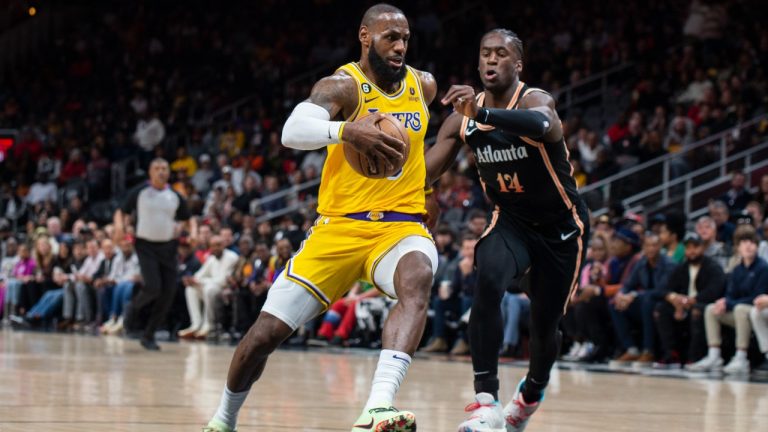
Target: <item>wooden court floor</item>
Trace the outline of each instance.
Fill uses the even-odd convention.
[[[22,332],[1,331],[0,336],[0,431],[199,431],[216,408],[233,348],[192,343],[164,344],[162,353],[145,353],[134,340]],[[715,379],[678,379],[637,375],[555,370],[544,406],[529,423],[528,432],[645,431],[768,432],[768,385]],[[353,351],[341,353],[311,351],[279,351],[269,362],[264,377],[253,389],[240,418],[239,431],[348,431],[366,399],[376,359],[375,352]],[[395,404],[416,412],[421,432],[451,432],[464,417],[463,408],[472,398],[470,365],[464,361],[452,362],[432,359],[416,359]],[[506,401],[525,370],[519,367],[502,367],[503,396]]]

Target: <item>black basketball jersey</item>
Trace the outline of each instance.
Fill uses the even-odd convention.
[[[575,205],[580,202],[564,138],[555,143],[546,143],[508,133],[500,129],[478,123],[474,120],[465,117],[461,127],[461,137],[474,153],[477,167],[485,192],[502,213],[531,224],[547,224],[559,221],[567,217],[573,217]],[[520,100],[530,92],[543,90],[530,88],[520,81],[507,109],[517,109]],[[485,94],[481,93],[478,97],[478,104],[482,106]]]

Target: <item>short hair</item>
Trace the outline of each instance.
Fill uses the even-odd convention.
[[[394,14],[400,14],[404,15],[402,10],[392,5],[385,3],[380,3],[373,6],[366,10],[361,21],[361,26],[370,27],[373,23],[380,15],[389,13]]]
[[[726,210],[730,211],[726,203],[719,199],[715,199],[710,202],[709,205],[712,209],[717,209]]]
[[[705,216],[700,217],[697,221],[696,224],[706,224],[712,226],[710,227],[716,228],[716,222],[709,216]]]
[[[518,52],[520,59],[522,59],[524,54],[523,43],[519,36],[514,32],[508,29],[502,28],[496,28],[487,32],[483,35],[483,39],[487,36],[493,33],[501,34],[503,36],[511,40],[514,47]]]
[[[164,164],[169,165],[168,161],[166,159],[159,157],[153,159],[150,164],[150,167],[155,164]]]
[[[470,232],[464,232],[461,237],[461,243],[462,243],[466,241],[475,241],[479,240],[477,236]]]
[[[486,220],[487,222],[487,217],[484,211],[483,211],[479,209],[474,209],[469,212],[469,213],[467,217],[467,221],[474,220],[472,219],[482,218]]]
[[[450,236],[452,240],[456,238],[456,234],[449,224],[445,223],[441,223],[437,228],[436,233],[438,235],[448,235]]]
[[[752,225],[742,224],[737,227],[734,233],[733,239],[734,241],[734,245],[738,245],[743,241],[750,241],[756,244],[759,244],[759,238],[755,229]]]

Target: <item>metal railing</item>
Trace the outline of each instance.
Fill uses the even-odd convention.
[[[660,172],[661,176],[660,180],[663,185],[670,182],[673,176],[672,167],[684,160],[691,154],[701,150],[705,147],[717,143],[719,159],[724,161],[727,157],[729,140],[736,133],[742,134],[749,129],[759,125],[763,121],[768,119],[768,115],[760,115],[747,122],[683,147],[680,152],[667,154],[623,170],[616,174],[594,183],[582,187],[579,191],[582,195],[590,197],[592,202],[599,194],[599,204],[591,206],[596,213],[605,212],[607,207],[613,202],[626,198],[622,194],[626,189],[628,185],[639,179],[645,179]],[[669,199],[669,189],[663,189],[661,197],[662,204],[666,204]],[[728,167],[724,164],[719,167],[721,177],[727,175]],[[619,193],[613,193],[618,189]]]
[[[620,76],[626,71],[634,66],[633,63],[623,63],[584,78],[569,85],[558,89],[552,92],[553,96],[558,103],[558,110],[562,111],[566,111],[574,107],[598,98],[601,100],[601,105],[606,105],[606,98],[609,88],[609,82],[612,78]]]
[[[694,219],[707,212],[707,206],[710,199],[723,194],[729,185],[732,175],[722,174],[730,169],[738,168],[744,172],[749,178],[751,174],[760,172],[768,173],[768,138],[760,144],[753,146],[748,149],[726,157],[721,158],[705,166],[674,179],[666,181],[621,200],[621,204],[629,211],[638,212],[649,214],[665,208],[676,208],[682,211],[689,219]],[[593,211],[593,216],[599,216],[608,212],[608,208],[604,207]]]

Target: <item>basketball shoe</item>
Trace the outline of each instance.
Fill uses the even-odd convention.
[[[475,395],[475,402],[466,406],[465,411],[471,413],[469,418],[458,426],[458,432],[505,432],[505,419],[499,402],[489,393],[479,393]]]
[[[236,432],[236,430],[230,428],[224,423],[214,418],[202,429],[202,432]]]
[[[416,419],[413,413],[406,411],[400,411],[395,408],[391,407],[375,407],[364,411],[352,427],[352,432],[409,432],[416,431]]]
[[[511,402],[504,408],[503,413],[506,423],[506,432],[523,432],[528,423],[530,417],[538,408],[541,403],[544,399],[544,395],[539,401],[532,403],[527,403],[524,399],[521,391],[526,378],[523,378],[518,386],[517,390]]]

